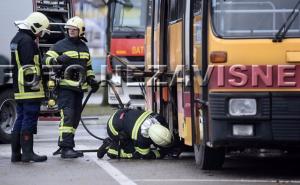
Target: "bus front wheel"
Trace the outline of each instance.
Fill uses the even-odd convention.
[[[211,148],[203,144],[195,144],[194,147],[195,160],[197,165],[203,170],[216,170],[221,169],[225,159],[225,150],[222,148]]]

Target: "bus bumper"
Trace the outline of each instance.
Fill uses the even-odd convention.
[[[212,146],[217,147],[264,147],[293,147],[300,146],[300,93],[266,92],[261,93],[213,93],[209,95],[209,141]],[[256,111],[255,115],[232,116],[229,109],[230,99],[240,99],[247,98],[256,100]]]

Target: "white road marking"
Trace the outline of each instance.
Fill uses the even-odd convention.
[[[108,174],[114,179],[121,185],[137,185],[135,182],[130,179],[119,170],[113,166],[108,162],[102,159],[98,159],[95,155],[96,154],[86,153],[85,156],[87,156],[91,159],[99,166]],[[83,145],[78,146],[78,148],[84,149],[88,149],[88,147]]]
[[[245,179],[134,179],[135,182],[222,182],[241,183],[286,183],[299,184],[300,182],[300,180],[279,180],[281,179],[275,180],[271,180],[264,179],[266,180]]]

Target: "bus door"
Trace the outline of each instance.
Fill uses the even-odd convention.
[[[153,93],[152,92],[153,90],[152,79],[153,67],[152,69],[153,63],[153,52],[154,48],[152,47],[153,45],[154,23],[153,19],[154,13],[154,4],[153,6],[154,1],[152,0],[148,0],[148,4],[146,24],[145,37],[145,73],[146,71],[145,80],[145,109],[148,110],[153,110],[153,101],[155,98]]]
[[[152,78],[153,92],[152,90],[155,100],[154,98],[153,105],[153,111],[160,113],[162,111],[161,92],[162,87],[161,86],[162,82],[161,78],[163,67],[162,68],[163,62],[163,58],[161,54],[163,54],[164,44],[163,39],[164,41],[164,25],[165,23],[164,18],[164,14],[162,10],[163,10],[165,1],[163,0],[154,0],[154,31],[153,38],[154,42],[152,46],[153,48],[153,67],[155,75],[156,76]]]
[[[194,129],[195,133],[194,137],[194,144],[198,145],[202,142],[203,138],[203,120],[202,116],[203,114],[202,109],[206,108],[203,101],[202,95],[203,95],[202,91],[203,83],[203,78],[202,51],[202,0],[194,0],[193,5],[193,39],[193,74],[194,82],[193,87],[194,95],[194,99],[196,102],[194,105],[195,109],[194,112]]]
[[[184,130],[185,119],[184,112],[184,99],[183,92],[184,84],[183,75],[184,73],[183,58],[183,8],[184,2],[180,0],[167,0],[167,6],[165,10],[167,13],[167,34],[166,39],[167,49],[166,54],[167,62],[166,61],[167,69],[167,73],[165,81],[169,82],[163,90],[163,99],[166,103],[164,109],[166,113],[164,115],[168,120],[170,126],[172,130],[177,130],[180,137],[183,138],[185,137]]]

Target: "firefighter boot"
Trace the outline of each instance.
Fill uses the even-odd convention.
[[[61,153],[61,158],[73,158],[82,157],[83,155],[83,153],[78,152],[73,149],[74,148],[68,147],[63,147]]]
[[[22,158],[22,162],[31,162],[29,161],[38,162],[42,162],[47,160],[47,156],[40,156],[34,153],[33,150],[33,134],[31,133],[22,133],[21,136],[21,141],[22,155],[21,160]]]
[[[78,157],[83,157],[84,155],[82,151],[75,150],[73,151],[77,152]]]
[[[12,132],[11,135],[11,147],[12,153],[11,158],[11,162],[17,162],[21,161],[21,150],[20,137],[20,133],[18,133]]]
[[[103,157],[107,152],[112,142],[110,138],[106,138],[103,142],[103,143],[100,147],[97,152],[97,156],[99,159],[103,158]]]

